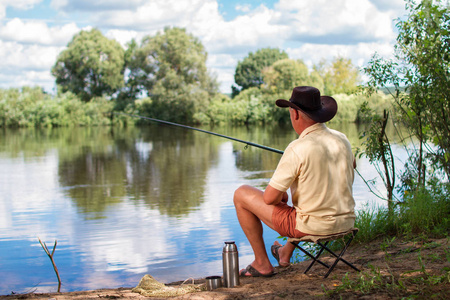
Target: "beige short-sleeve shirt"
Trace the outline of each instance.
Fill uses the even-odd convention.
[[[293,204],[296,209],[296,229],[305,233],[325,235],[346,231],[354,226],[355,217],[354,208],[355,204],[352,194],[352,186],[354,178],[354,172],[353,165],[354,157],[352,153],[350,143],[344,134],[328,128],[322,123],[317,123],[303,131],[299,138],[289,144],[285,151],[269,184],[278,191],[286,192],[290,187],[291,191]]]

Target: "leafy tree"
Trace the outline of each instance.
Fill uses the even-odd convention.
[[[378,173],[382,179],[387,191],[388,208],[391,213],[393,210],[393,192],[395,185],[395,181],[396,177],[394,157],[390,142],[386,132],[386,128],[388,123],[389,115],[388,111],[384,109],[383,116],[377,115],[372,109],[368,107],[368,103],[365,101],[361,107],[360,116],[361,119],[368,124],[367,130],[363,132],[361,138],[364,139],[365,150],[359,154],[364,155],[368,157],[370,162],[373,163]],[[378,167],[378,162],[381,162],[382,168]]]
[[[271,66],[266,68],[262,71],[264,77],[265,85],[268,88],[273,92],[291,91],[295,86],[304,85],[316,86],[319,90],[323,88],[323,82],[320,77],[316,76],[315,72],[310,74],[308,68],[301,60],[284,59],[276,62]]]
[[[443,170],[445,176],[450,177],[450,59],[450,16],[448,2],[424,0],[417,6],[414,1],[408,0],[407,6],[409,13],[407,19],[398,21],[397,26],[399,31],[394,60],[385,60],[376,55],[365,70],[370,79],[368,85],[371,90],[382,88],[389,90],[396,105],[396,111],[416,139],[417,148],[410,156],[410,163],[403,181],[413,190],[426,184],[425,174],[433,175],[439,174],[438,169]],[[434,146],[426,147],[430,141]],[[426,172],[427,165],[430,170]],[[426,163],[427,159],[430,164]]]
[[[240,89],[235,86],[232,87],[233,91],[233,96],[237,95],[241,91],[247,89],[251,87],[255,87],[259,88],[264,82],[262,73],[263,69],[270,66],[275,62],[282,59],[287,59],[288,57],[287,53],[276,48],[264,48],[259,50],[254,53],[250,52],[248,56],[243,59],[243,61],[239,61],[236,68],[234,78],[237,85],[241,87]]]
[[[139,48],[139,46],[135,39],[132,39],[127,45],[126,49],[124,53],[124,69],[128,71],[125,74],[126,78],[125,83],[125,87],[121,91],[120,96],[124,98],[135,99],[136,97],[144,87],[143,84],[146,78],[146,74],[140,71],[140,65],[137,63],[141,62],[137,59],[137,51]]]
[[[313,67],[320,75],[323,79],[324,83],[324,89],[323,93],[327,95],[334,95],[343,93],[347,94],[351,94],[356,92],[360,79],[359,78],[359,70],[352,64],[351,59],[347,59],[342,57],[337,57],[328,65],[324,60],[317,65]]]
[[[61,87],[63,92],[71,91],[85,101],[88,101],[96,96],[111,95],[123,86],[124,82],[123,74],[124,58],[124,50],[118,42],[104,37],[100,31],[96,29],[88,31],[82,31],[74,36],[67,48],[60,53],[55,64],[52,69],[52,75],[56,77],[56,83]]]
[[[310,74],[309,78],[308,85],[318,88],[322,93],[323,95],[327,95],[325,93],[325,84],[323,79],[320,75],[316,70],[313,70]]]
[[[152,108],[150,114],[155,117],[176,121],[191,122],[194,114],[207,105],[209,98],[217,92],[218,88],[217,82],[207,71],[206,63],[207,53],[199,40],[181,28],[172,28],[166,27],[164,31],[153,36],[147,36],[143,38],[141,46],[133,49],[129,56],[128,67],[130,71],[128,84],[134,93],[146,92],[152,101]]]
[[[300,60],[284,59],[276,62],[272,66],[265,68],[262,72],[264,81],[266,86],[272,89],[280,91],[288,90],[292,90],[295,86],[302,85],[307,85],[298,83],[306,83],[309,74],[307,66]]]

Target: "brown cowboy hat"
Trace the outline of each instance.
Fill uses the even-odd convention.
[[[324,123],[332,119],[336,115],[337,109],[337,103],[333,97],[327,96],[320,96],[320,91],[316,88],[308,86],[300,86],[294,88],[291,96],[290,100],[278,99],[275,104],[280,107],[291,107],[297,110],[300,110],[310,117],[313,120],[320,123]]]

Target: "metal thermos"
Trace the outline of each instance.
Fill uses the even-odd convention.
[[[239,267],[238,254],[237,247],[234,241],[226,241],[223,250],[223,287],[233,287],[239,285]]]

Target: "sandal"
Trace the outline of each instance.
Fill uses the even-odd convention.
[[[267,274],[263,274],[256,270],[251,264],[247,266],[246,269],[241,270],[239,274],[242,277],[270,277],[276,274],[273,270],[272,272]],[[246,275],[246,273],[248,273],[251,275]]]
[[[289,263],[285,264],[281,264],[280,261],[278,250],[283,246],[277,245],[272,245],[271,248],[271,252],[275,259],[277,260],[279,267],[287,267],[291,264]]]

